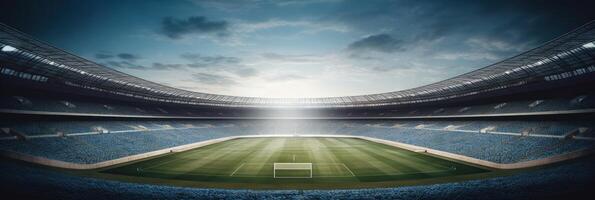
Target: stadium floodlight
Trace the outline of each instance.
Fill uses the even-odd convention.
[[[274,163],[274,165],[273,170],[274,170],[273,174],[274,178],[312,178],[312,163]]]
[[[588,48],[595,48],[595,43],[593,42],[589,42],[591,43],[587,43],[583,45],[583,47]]]
[[[4,52],[10,52],[18,50],[14,47],[7,45],[5,46],[0,50]]]

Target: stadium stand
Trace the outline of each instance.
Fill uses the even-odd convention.
[[[151,105],[129,105],[121,103],[112,102],[108,103],[102,102],[92,102],[95,100],[72,100],[65,97],[61,98],[36,97],[32,96],[18,96],[6,96],[0,97],[0,109],[7,111],[33,112],[37,111],[50,112],[55,115],[60,115],[61,113],[72,114],[121,115],[139,115],[181,117],[254,117],[249,112],[239,116],[237,111],[229,110],[213,112],[205,112],[200,109],[167,107],[167,108],[154,107]],[[328,113],[322,114],[322,117],[334,118],[348,118],[352,117],[357,118],[374,117],[379,118],[441,116],[447,117],[451,116],[472,115],[507,114],[525,113],[538,115],[543,112],[587,111],[590,109],[595,109],[595,103],[589,95],[582,95],[562,98],[531,100],[525,100],[486,104],[445,107],[425,107],[412,109],[408,108],[396,110],[390,112],[380,111],[371,111]],[[538,106],[531,106],[535,101],[541,101]],[[270,115],[264,117],[282,117],[284,116]],[[576,101],[579,96],[582,100],[580,102]],[[314,115],[320,117],[319,112]]]
[[[575,122],[545,121],[481,121],[477,122],[457,121],[349,121],[340,120],[334,121],[248,121],[235,120],[233,121],[79,121],[65,122],[7,123],[1,125],[25,134],[27,139],[21,140],[16,139],[0,141],[0,149],[19,152],[64,161],[78,163],[94,163],[186,144],[230,136],[251,135],[292,134],[309,135],[326,135],[331,134],[365,136],[410,144],[458,154],[499,163],[512,163],[540,159],[593,147],[595,143],[595,137],[565,138],[564,135],[578,128],[592,129],[592,121]],[[496,127],[493,131],[481,134],[480,130],[489,126]],[[531,133],[523,133],[528,129],[532,129]]]

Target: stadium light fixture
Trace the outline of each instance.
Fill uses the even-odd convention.
[[[589,42],[591,43],[587,43],[583,45],[583,47],[588,48],[595,48],[595,43],[593,42]]]
[[[10,52],[18,50],[14,47],[7,45],[5,46],[0,50],[4,52]]]

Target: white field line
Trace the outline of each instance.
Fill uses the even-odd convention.
[[[232,177],[248,178],[269,178],[272,176],[256,175],[235,175]],[[219,176],[217,175],[208,175],[211,176]]]
[[[166,174],[177,175],[184,174],[202,176],[220,177],[224,177],[224,175],[205,174],[203,173],[186,172],[172,171],[164,171],[158,170],[160,171],[154,170],[143,170],[143,172],[147,172],[159,174]],[[261,176],[255,175],[251,176],[245,175],[235,175],[232,177],[248,177],[252,178],[261,177],[271,177],[269,176]]]
[[[353,177],[355,177],[355,174],[343,163],[341,163],[345,169],[346,169],[350,172]]]
[[[445,172],[450,171],[456,171],[456,168],[447,168],[449,169],[439,170],[433,170],[423,171],[404,173],[385,173],[377,175],[365,175],[368,176],[381,176],[386,175],[390,176],[401,175],[420,174],[433,173]],[[343,163],[341,163],[345,168],[351,172],[351,170]],[[352,174],[354,173],[351,174],[354,176],[356,176]]]
[[[359,177],[376,176],[388,176],[405,175],[418,174],[435,173],[451,171],[457,170],[455,169],[448,169],[446,170],[433,170],[416,172],[404,173],[386,173],[375,175],[369,175],[361,176]],[[354,176],[314,176],[317,177],[356,177]]]
[[[313,177],[281,177],[277,176],[277,177],[274,178],[276,179],[310,179]]]
[[[348,176],[327,176],[321,175],[323,176],[313,176],[313,178],[350,178],[355,177],[350,175]]]
[[[229,176],[234,176],[235,173],[242,167],[247,163],[243,163],[235,169]]]
[[[171,171],[153,170],[147,170],[144,167],[143,172],[147,172],[161,174],[167,174],[178,175],[183,173],[184,174],[195,175],[204,176],[223,177],[222,175],[204,174],[200,173],[186,172]],[[391,173],[387,174],[369,175],[364,176],[364,177],[369,176],[384,176],[405,175],[418,174],[431,173],[435,173],[451,171],[455,170],[457,169],[449,169],[445,170],[434,170],[417,172],[405,173]],[[271,176],[257,175],[233,175],[233,177],[255,178],[269,177]],[[311,176],[314,178],[341,178],[356,177],[353,175],[351,176]],[[286,177],[276,177],[279,178],[288,178]],[[350,168],[345,168],[348,169]],[[297,177],[300,178],[302,177]]]

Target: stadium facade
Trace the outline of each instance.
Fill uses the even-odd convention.
[[[12,159],[0,163],[3,182],[13,183],[5,187],[12,193],[29,197],[89,198],[79,191],[89,191],[97,198],[108,198],[116,193],[131,198],[198,198],[413,198],[428,199],[444,197],[451,198],[475,199],[483,194],[486,199],[517,199],[529,197],[556,198],[587,193],[595,184],[595,174],[592,170],[595,139],[595,21],[590,23],[523,53],[477,70],[432,84],[406,90],[366,95],[322,98],[266,98],[231,96],[193,92],[167,86],[132,76],[98,64],[52,46],[6,25],[0,24],[0,130],[0,153]],[[418,182],[385,182],[365,185],[368,189],[330,190],[301,191],[204,189],[205,186],[173,181],[175,186],[191,186],[187,188],[152,185],[156,180],[140,180],[130,181],[130,177],[104,174],[104,169],[158,156],[239,138],[279,135],[350,137],[391,145],[412,152],[456,161],[489,171],[473,175],[460,175],[452,179],[427,179],[435,174],[420,172],[427,176]],[[27,164],[20,161],[67,169],[92,170],[81,175]],[[348,167],[357,168],[348,163],[342,165],[346,174],[356,175]],[[254,187],[275,188],[274,184],[253,183]],[[253,186],[227,184],[223,188],[249,188]],[[245,164],[232,169],[232,176]],[[137,168],[131,174],[143,173],[143,169]],[[297,153],[288,153],[295,161]],[[132,182],[151,183],[147,185]]]

